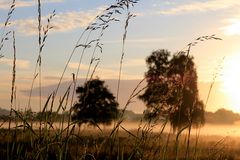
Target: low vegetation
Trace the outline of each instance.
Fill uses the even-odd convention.
[[[42,141],[40,142],[37,138],[30,141],[27,135],[32,134],[27,131],[19,130],[14,132],[9,135],[9,131],[1,130],[0,153],[1,157],[9,157],[9,159],[63,159],[64,155],[68,159],[100,159],[98,160],[114,159],[176,159],[176,152],[175,148],[176,146],[175,135],[161,134],[151,132],[151,127],[144,125],[141,129],[128,132],[124,131],[123,129],[119,130],[118,136],[114,143],[112,138],[108,137],[111,133],[111,129],[106,129],[102,132],[95,128],[83,128],[78,136],[73,136],[68,139],[68,144],[67,153],[63,151],[65,140],[59,141],[53,133],[49,133],[53,135],[48,137],[50,142]],[[203,136],[199,138],[199,143],[196,149],[195,143],[197,139],[191,138],[190,152],[189,159],[213,159],[211,160],[220,159],[224,160],[227,159],[237,159],[240,155],[238,151],[239,140],[232,138],[226,138],[214,136]],[[186,135],[183,133],[180,139],[177,159],[185,159],[186,145]],[[8,139],[10,136],[15,137],[15,140],[9,143]],[[11,156],[9,156],[7,148],[10,149]],[[34,147],[30,144],[34,142]],[[48,149],[44,147],[48,145]]]
[[[42,22],[42,11],[41,0],[37,0],[38,20],[38,55],[33,73],[32,82],[30,88],[28,104],[24,111],[16,110],[16,84],[17,72],[15,31],[7,31],[17,3],[13,0],[4,25],[0,45],[0,52],[6,40],[12,40],[14,56],[13,61],[9,115],[2,115],[0,134],[0,158],[10,160],[20,159],[29,160],[56,160],[66,160],[77,159],[86,160],[137,159],[164,159],[217,159],[221,160],[239,158],[240,155],[236,146],[238,142],[234,141],[235,145],[227,146],[232,143],[232,139],[217,137],[208,137],[200,136],[201,127],[204,123],[204,103],[198,99],[197,74],[193,59],[190,55],[191,48],[201,42],[208,40],[221,40],[214,35],[199,37],[187,46],[188,50],[179,52],[170,58],[167,50],[160,50],[153,53],[147,60],[149,70],[145,78],[139,82],[126,101],[126,105],[122,106],[118,111],[118,101],[121,84],[121,78],[125,49],[125,43],[130,20],[136,16],[130,13],[130,8],[137,4],[139,0],[118,0],[103,11],[88,25],[74,46],[61,75],[57,86],[43,104],[42,89],[42,69],[42,52],[47,41],[48,33],[55,28],[50,25],[56,15],[55,10],[50,14],[46,26]],[[122,49],[120,59],[116,99],[100,79],[94,78],[95,71],[102,58],[96,52],[103,53],[103,45],[101,41],[105,32],[112,23],[117,22],[120,15],[124,15],[124,31],[122,39]],[[82,51],[79,58],[78,70],[73,74],[72,81],[62,96],[58,95],[66,70],[74,54],[80,47]],[[145,113],[146,121],[139,115],[134,117],[131,112],[127,111],[127,107],[137,96],[146,103],[148,109]],[[88,49],[92,49],[85,85],[77,87],[77,82],[79,78],[79,72],[83,56]],[[31,103],[33,87],[37,80],[39,89],[39,112],[32,113]],[[138,120],[138,127],[134,130],[128,129],[123,124],[128,116],[134,120]],[[198,127],[196,135],[192,133],[192,126]],[[146,80],[148,85],[141,88],[141,84]],[[113,120],[113,125],[109,127],[100,124],[110,124]],[[84,36],[88,38],[85,43],[81,43]],[[73,101],[76,93],[78,97],[78,102]],[[5,55],[0,53],[0,59]],[[224,115],[219,110],[218,115]],[[152,131],[158,127],[158,132]],[[169,123],[171,127],[166,127]]]

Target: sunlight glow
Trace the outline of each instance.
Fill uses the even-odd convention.
[[[240,33],[240,21],[239,20],[235,20],[228,26],[223,28],[224,31],[226,35],[239,35]]]
[[[240,112],[240,54],[230,57],[227,59],[226,60],[223,67],[223,78],[222,76],[223,83],[223,87],[222,85],[223,90],[229,98],[231,101],[231,106],[229,106],[233,111]]]

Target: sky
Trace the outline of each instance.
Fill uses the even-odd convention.
[[[205,110],[213,111],[223,107],[240,112],[240,101],[238,97],[238,90],[240,90],[240,74],[238,74],[240,67],[240,13],[239,9],[240,5],[240,1],[236,0],[140,0],[134,7],[130,7],[128,11],[137,16],[130,19],[127,34],[121,79],[126,80],[139,80],[143,78],[146,71],[145,59],[153,50],[162,49],[167,49],[173,53],[186,49],[187,44],[194,41],[197,37],[214,34],[223,40],[211,40],[202,42],[192,48],[191,54],[194,58],[198,74],[199,88],[200,97],[205,101],[211,84],[214,80],[214,84]],[[50,21],[53,28],[49,32],[42,54],[42,85],[47,86],[57,84],[67,61],[80,35],[93,19],[106,8],[117,1],[113,0],[46,0],[42,0],[42,22],[45,27],[49,16],[55,9],[56,16]],[[15,30],[17,54],[17,71],[16,76],[17,98],[16,103],[19,108],[24,108],[27,104],[28,96],[21,91],[26,90],[30,90],[33,78],[34,68],[38,57],[37,4],[36,0],[16,0],[16,8],[10,20],[10,24],[5,31],[3,25],[7,17],[8,10],[11,5],[11,0],[0,0],[0,34],[11,30]],[[124,27],[127,16],[127,10],[117,17],[120,21],[113,22],[104,33],[101,43],[103,44],[103,52],[97,51],[95,57],[101,59],[94,75],[102,79],[118,79],[119,68],[122,51],[122,39],[124,32]],[[0,52],[4,57],[0,59],[0,99],[2,108],[9,108],[10,104],[13,51],[11,36],[8,41],[4,41],[4,46]],[[65,81],[71,81],[72,77],[72,73],[76,73],[80,56],[81,50],[77,49],[72,58],[63,79]],[[92,52],[89,48],[83,56],[81,68],[79,74],[79,78],[86,78],[88,67]],[[35,111],[38,107],[37,102],[38,96],[32,97],[32,106]],[[93,33],[90,38],[95,39],[99,33]],[[145,108],[141,108],[136,112],[140,112]],[[38,87],[37,81],[33,87]],[[86,35],[82,40],[87,39]],[[125,94],[123,90],[121,94]]]

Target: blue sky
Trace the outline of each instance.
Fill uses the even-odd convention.
[[[236,59],[240,57],[240,48],[239,44],[240,38],[240,1],[236,0],[141,0],[135,6],[130,8],[130,11],[138,16],[130,20],[127,37],[126,46],[126,53],[124,58],[122,79],[142,79],[146,70],[145,59],[153,50],[165,48],[174,53],[185,48],[188,43],[200,36],[215,34],[224,41],[210,41],[201,43],[192,49],[192,55],[194,56],[200,82],[210,82],[221,60],[225,57],[220,74],[217,81],[224,81],[231,84],[231,81],[227,80],[225,74],[232,79],[238,79],[230,72],[240,66],[224,67],[232,63],[232,59]],[[117,1],[111,0],[107,1],[103,0],[42,0],[42,10],[43,22],[46,26],[46,19],[53,10],[56,9],[56,15],[52,21],[53,28],[50,32],[42,54],[43,60],[43,84],[48,85],[58,83],[57,79],[61,74],[65,64],[78,38],[85,28],[93,19],[93,18],[105,8]],[[17,54],[17,84],[21,99],[27,99],[20,91],[24,89],[29,88],[32,80],[34,68],[38,53],[37,44],[37,5],[35,0],[16,0],[16,9],[10,21],[12,24],[6,30],[15,30],[16,34]],[[112,24],[105,33],[102,41],[104,45],[102,54],[97,53],[97,56],[101,57],[101,61],[95,75],[103,79],[117,79],[122,43],[121,39],[124,32],[124,22],[126,18],[125,11],[123,15],[118,17],[122,21]],[[13,54],[12,49],[12,41],[10,40],[5,42],[3,50],[1,52],[4,56],[0,61],[0,74],[4,75],[1,79],[0,99],[4,106],[9,106],[9,102],[11,83],[11,67]],[[0,0],[0,30],[7,16],[8,9],[11,3],[11,0]],[[80,51],[77,51],[73,58],[65,75],[65,80],[71,80],[71,73],[75,73],[79,57]],[[84,56],[80,77],[85,77],[88,63],[89,64],[91,51]],[[226,102],[220,102],[213,100],[212,105],[220,106],[231,105],[240,105],[240,101],[233,104]],[[223,92],[228,89],[219,87],[213,90],[217,92]],[[24,106],[26,102],[21,102],[20,106]],[[204,99],[205,93],[201,93],[201,87],[200,92]]]

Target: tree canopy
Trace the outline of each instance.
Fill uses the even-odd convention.
[[[171,56],[170,52],[164,49],[160,50],[153,51],[151,55],[147,57],[146,61],[148,70],[145,75],[147,82],[147,87],[144,93],[138,97],[147,105],[147,110],[145,110],[145,117],[149,119],[159,117],[167,118],[174,130],[179,129],[186,125],[190,123],[196,126],[204,125],[204,106],[203,102],[199,100],[197,84],[197,75],[195,66],[193,61],[193,57],[187,55],[183,52],[178,53]]]
[[[99,123],[106,124],[110,124],[113,120],[117,118],[119,112],[117,108],[118,104],[113,95],[104,84],[104,81],[102,81],[98,79],[93,79],[88,81],[82,86],[79,86],[76,90],[77,95],[78,93],[78,101],[79,102],[74,105],[73,110],[72,120],[76,120],[80,123],[78,124],[84,123],[88,123],[94,125]]]

